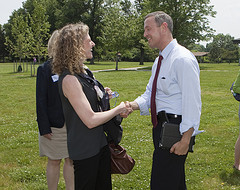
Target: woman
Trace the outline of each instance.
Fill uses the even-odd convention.
[[[239,159],[240,161],[240,133],[238,137],[238,138],[235,144],[235,162],[233,166],[234,169],[240,170]],[[233,86],[233,90],[235,94],[236,93],[240,94],[240,69],[237,77]],[[239,122],[240,120],[240,104],[239,107],[239,114],[238,112],[239,118]]]
[[[64,124],[64,117],[63,113],[61,100],[59,95],[58,84],[58,75],[52,74],[51,67],[51,62],[53,55],[53,50],[54,44],[58,35],[58,31],[55,31],[49,40],[48,45],[48,54],[50,59],[46,62],[38,67],[37,75],[36,92],[37,114],[37,119],[39,130],[39,144],[40,156],[47,156],[48,160],[46,172],[48,188],[50,190],[57,190],[59,180],[60,172],[60,168],[61,160],[64,159],[63,174],[66,186],[66,190],[74,190],[74,174],[72,162],[69,158],[67,146],[67,133],[66,128]]]
[[[67,128],[69,157],[73,160],[75,180],[75,189],[79,190],[83,189],[90,190],[107,190],[112,189],[110,169],[110,152],[107,144],[106,137],[103,130],[103,124],[105,123],[115,116],[124,112],[128,112],[132,108],[127,108],[123,102],[112,110],[101,112],[100,101],[104,94],[104,92],[100,90],[98,81],[94,80],[91,77],[84,68],[84,60],[93,58],[92,49],[95,45],[89,35],[89,30],[88,26],[82,23],[70,24],[61,29],[56,45],[55,54],[53,61],[53,71],[60,75],[59,82],[59,87]]]

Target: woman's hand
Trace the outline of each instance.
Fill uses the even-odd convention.
[[[48,134],[42,135],[49,140],[51,140],[51,139],[53,135],[54,134],[50,133]]]
[[[109,97],[109,99],[112,99],[112,92],[110,88],[109,87],[105,87],[105,92],[108,93]]]
[[[133,112],[133,110],[129,102],[127,101],[128,102],[123,103],[125,102],[120,102],[122,103],[118,106],[123,106],[123,110],[120,114],[121,117],[126,118],[127,118],[129,114]]]

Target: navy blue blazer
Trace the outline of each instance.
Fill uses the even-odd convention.
[[[63,112],[62,105],[59,93],[58,86],[58,76],[54,74],[52,74],[51,69],[51,64],[49,59],[48,61],[39,66],[37,70],[36,89],[36,103],[37,119],[40,135],[44,135],[47,134],[52,133],[50,126],[51,127],[62,128],[65,122]]]

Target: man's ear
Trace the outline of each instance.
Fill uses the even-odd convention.
[[[165,22],[163,22],[161,26],[165,32],[166,31],[168,30],[168,24]]]

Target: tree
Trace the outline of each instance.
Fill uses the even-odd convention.
[[[8,36],[6,38],[6,44],[9,48],[11,51],[10,53],[13,55],[17,56],[20,60],[21,63],[21,60],[29,55],[29,49],[30,47],[29,40],[30,42],[29,38],[31,35],[30,31],[28,27],[27,21],[24,17],[23,15],[19,15],[16,11],[12,20],[11,28],[11,32],[13,39],[9,39],[11,38]]]
[[[2,57],[3,61],[4,62],[5,62],[4,59],[5,61],[5,56],[6,56],[8,52],[7,53],[6,48],[5,41],[6,43],[5,37],[5,33],[3,28],[1,24],[0,25],[0,57]]]
[[[143,36],[143,28],[144,18],[147,14],[151,12],[160,10],[165,12],[171,16],[173,20],[174,25],[173,34],[174,38],[177,38],[178,42],[183,45],[187,46],[198,41],[204,40],[208,39],[211,35],[213,31],[209,26],[209,22],[206,16],[215,16],[216,12],[213,10],[213,6],[209,6],[210,0],[149,0],[135,0],[136,17],[135,21],[136,25],[135,25],[137,33],[135,36],[135,45],[140,51],[140,64],[143,64],[143,60],[153,55],[155,56],[158,54],[154,51],[150,51],[150,50]],[[151,52],[151,54],[147,54]]]
[[[133,37],[136,32],[135,28],[136,24],[134,23],[135,21],[135,16],[132,12],[132,5],[130,1],[126,0],[121,1],[116,0],[112,1],[105,1],[105,3],[104,8],[105,12],[103,16],[103,21],[102,21],[104,26],[102,29],[101,34],[98,38],[103,48],[99,50],[104,54],[108,54],[112,60],[116,60],[116,70],[118,67],[118,55],[129,55],[129,51],[133,46],[134,48],[134,38]]]
[[[51,34],[54,30],[58,29],[57,24],[59,20],[59,18],[57,18],[57,14],[56,13],[62,6],[62,1],[64,0],[37,0],[37,5],[40,5],[44,7],[45,11],[45,15],[47,15],[47,21],[49,22],[50,26],[49,33]],[[33,16],[36,5],[36,0],[26,0],[23,4],[23,9],[29,14]]]
[[[86,14],[89,16],[87,17],[86,18],[86,22],[88,25],[90,29],[90,32],[89,32],[92,39],[96,44],[100,45],[100,43],[97,37],[101,35],[101,32],[103,28],[103,21],[104,9],[103,4],[104,6],[104,0],[92,0],[91,2],[90,0],[89,11],[90,14]],[[98,52],[94,49],[93,52],[94,56],[99,56]],[[94,59],[95,58],[91,59],[91,64],[94,64]]]
[[[209,5],[211,0],[152,0],[146,0],[146,9],[148,13],[154,11],[160,10],[165,12],[171,16],[174,24],[173,29],[173,35],[178,41],[182,45],[187,46],[193,43],[201,41],[205,41],[209,39],[213,34],[214,30],[210,28],[209,23],[207,16],[215,17],[216,13],[213,9],[213,5]]]
[[[190,50],[194,52],[205,52],[206,50],[206,49],[203,45],[199,44],[191,44],[188,46],[189,50]]]
[[[60,26],[62,26],[60,19],[58,16],[59,15],[61,15],[61,10],[63,6],[63,1],[61,0],[46,0],[48,1],[44,4],[46,8],[46,15],[48,15],[48,21],[50,25],[49,32],[50,34],[54,32],[55,30],[60,28]]]
[[[238,58],[238,49],[239,49],[238,45],[232,43],[234,42],[231,40],[235,39],[228,34],[227,35],[221,34],[217,34],[219,35],[214,36],[212,42],[207,44],[206,47],[206,49],[210,52],[209,57],[211,61],[216,62],[221,62],[224,60],[228,60],[229,62],[232,60],[237,60]]]
[[[133,37],[135,44],[134,42],[134,47],[138,48],[140,53],[140,65],[143,65],[144,63],[144,55],[146,55],[147,50],[149,50],[148,46],[143,36],[144,32],[144,24],[143,26],[144,20],[144,15],[145,5],[144,0],[135,0],[135,9],[136,11],[134,12],[135,18],[135,24],[133,24],[134,30],[132,31],[135,31]]]
[[[33,55],[37,55],[39,63],[42,56],[46,56],[47,54],[47,44],[49,36],[49,31],[50,25],[47,20],[48,16],[46,14],[46,10],[44,6],[40,3],[39,3],[35,0],[33,2],[33,4],[34,8],[32,12],[32,15],[29,15],[30,20],[28,28],[29,29],[31,30],[31,37],[29,43],[30,44],[32,48],[31,48]]]
[[[9,55],[9,57],[13,60],[15,58],[14,49],[13,45],[17,43],[15,34],[13,34],[12,29],[15,24],[16,26],[15,19],[20,15],[21,15],[25,17],[25,13],[24,9],[20,8],[17,10],[13,11],[12,15],[10,15],[10,20],[9,18],[8,23],[4,24],[3,26],[5,34],[5,39],[6,51],[8,51]]]
[[[50,25],[47,21],[47,17],[45,7],[42,5],[47,1],[45,0],[38,1],[34,0],[28,0],[23,4],[23,8],[18,9],[18,10],[13,12],[8,23],[4,26],[6,29],[6,43],[11,55],[19,57],[20,59],[28,57],[31,57],[36,54],[39,58],[39,62],[42,55],[46,55],[47,49],[47,43],[49,36],[49,29]]]
[[[104,2],[104,0],[72,0],[64,1],[58,0],[57,3],[58,5],[55,11],[55,13],[56,27],[59,28],[69,23],[76,23],[81,21],[89,26],[89,33],[93,41],[98,45],[98,41],[97,36],[99,36],[101,32],[102,28],[102,18],[104,14],[103,6]],[[93,63],[93,58],[91,61],[92,65]],[[95,54],[95,48],[93,53]]]

